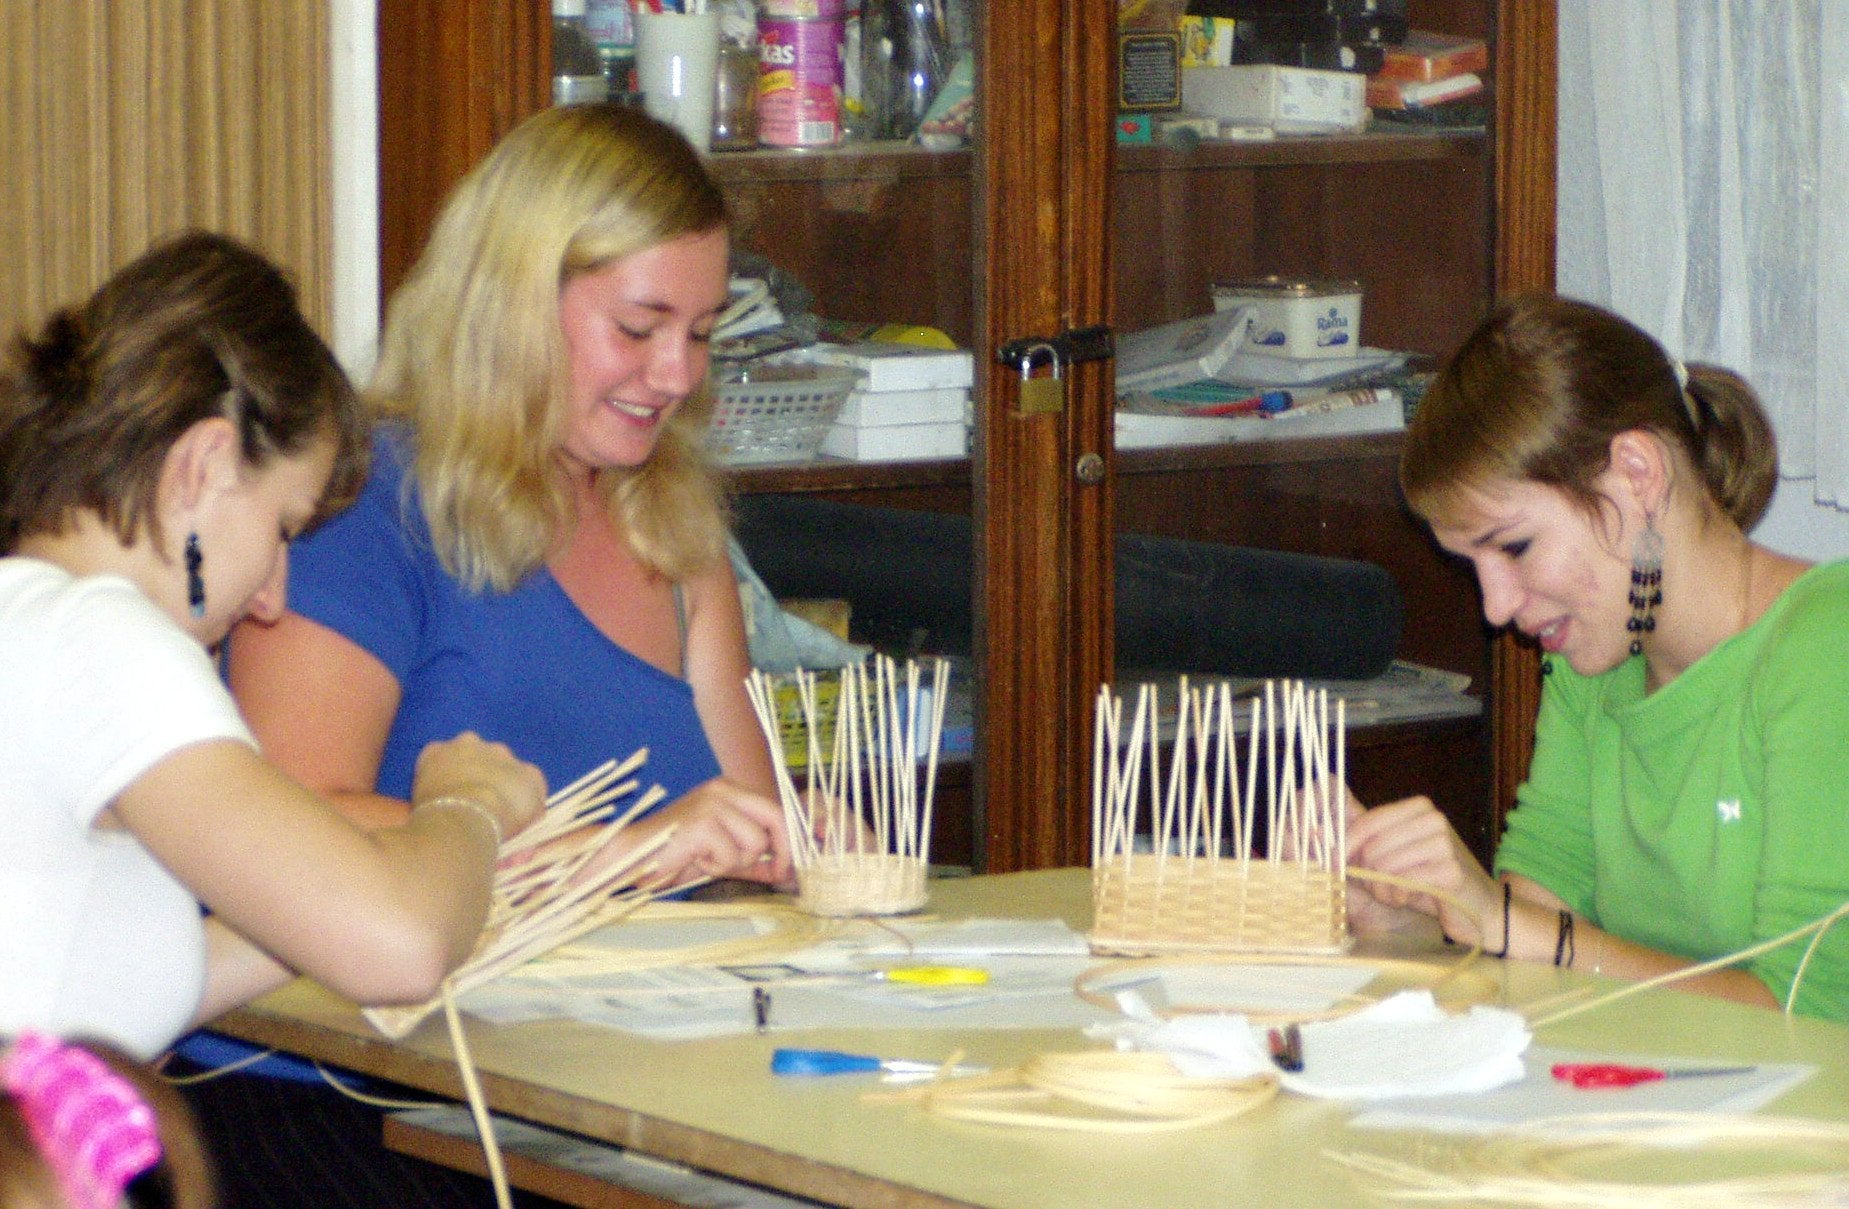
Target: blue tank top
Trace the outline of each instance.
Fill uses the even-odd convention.
[[[641,784],[658,783],[666,792],[665,805],[721,772],[695,709],[691,685],[623,649],[594,626],[543,566],[508,592],[469,592],[444,569],[434,552],[414,486],[406,492],[407,443],[401,430],[384,429],[375,440],[372,475],[355,505],[294,544],[291,550],[287,601],[292,610],[340,633],[378,658],[398,681],[403,695],[384,750],[376,790],[408,799],[417,755],[427,743],[468,730],[507,744],[516,754],[540,767],[556,791],[604,762],[648,749]]]

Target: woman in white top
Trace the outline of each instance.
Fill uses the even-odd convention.
[[[223,237],[191,233],[158,246],[121,270],[86,303],[52,316],[37,336],[17,339],[0,374],[0,756],[0,1036],[27,1028],[105,1038],[148,1058],[189,1027],[303,972],[361,1003],[420,1001],[471,951],[486,915],[497,837],[527,825],[543,806],[544,778],[503,748],[468,735],[427,747],[417,770],[414,810],[403,825],[365,833],[263,759],[208,654],[241,617],[273,617],[283,610],[288,541],[348,497],[364,477],[368,440],[353,390],[297,308],[293,287],[257,253]]]

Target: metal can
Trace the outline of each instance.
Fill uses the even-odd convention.
[[[834,145],[842,139],[845,16],[843,0],[764,0],[759,15],[758,140],[765,145],[795,147]]]
[[[1213,283],[1212,296],[1216,312],[1242,306],[1251,308],[1253,317],[1247,330],[1245,347],[1257,352],[1292,358],[1342,357],[1354,356],[1360,348],[1360,318],[1363,287],[1359,281],[1344,279],[1302,279],[1268,275]]]

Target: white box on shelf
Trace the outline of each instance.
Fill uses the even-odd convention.
[[[974,383],[973,354],[967,349],[949,350],[882,342],[863,342],[849,345],[816,344],[807,351],[810,359],[825,364],[844,366],[859,371],[863,376],[862,390],[870,392],[935,389],[970,389]]]
[[[955,423],[937,423],[860,427],[834,424],[823,438],[821,451],[824,455],[859,461],[898,461],[961,458],[968,454],[968,427],[960,421]]]
[[[1248,308],[1226,310],[1121,334],[1116,347],[1116,383],[1118,393],[1182,385],[1215,377],[1243,343],[1251,313]]]
[[[1358,73],[1267,64],[1185,68],[1182,72],[1182,97],[1184,110],[1236,122],[1264,124],[1283,134],[1360,132],[1366,125],[1370,112],[1365,100],[1366,77]]]
[[[856,389],[849,394],[834,422],[839,425],[855,427],[874,427],[901,424],[962,423],[968,418],[970,392],[963,388],[931,389],[872,392]]]

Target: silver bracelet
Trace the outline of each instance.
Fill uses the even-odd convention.
[[[462,807],[480,816],[490,826],[497,851],[503,842],[503,836],[501,824],[491,811],[479,801],[468,797],[457,795],[447,795],[431,798],[414,804],[411,811],[413,815],[426,808],[445,806]]]

